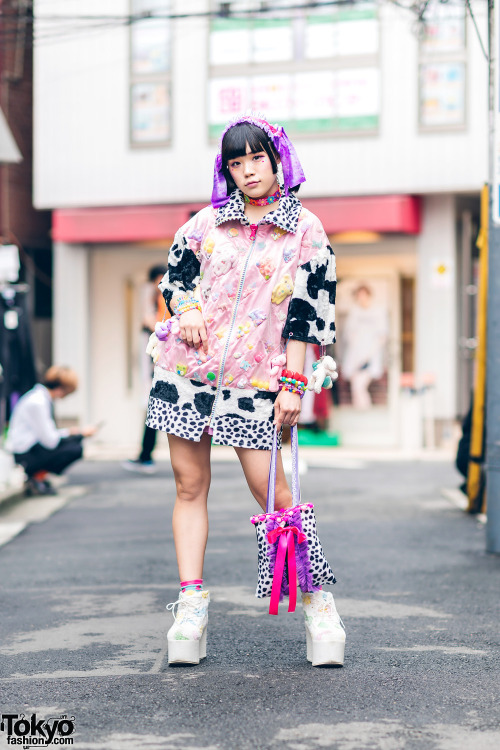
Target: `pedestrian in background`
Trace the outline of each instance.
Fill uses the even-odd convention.
[[[6,447],[14,456],[15,461],[24,468],[27,478],[25,489],[27,496],[48,495],[56,494],[56,490],[47,478],[49,473],[60,475],[73,463],[83,456],[82,440],[96,433],[96,427],[58,429],[54,418],[54,402],[73,393],[78,388],[78,378],[75,371],[67,367],[55,365],[48,369],[41,384],[36,385],[19,399],[11,416],[6,443]]]
[[[209,592],[203,589],[203,565],[208,533],[207,498],[211,479],[210,456],[212,442],[235,447],[250,490],[262,509],[266,509],[270,456],[275,429],[298,424],[303,389],[291,384],[301,381],[307,342],[325,345],[334,341],[335,257],[319,219],[302,206],[295,193],[305,177],[293,147],[283,129],[251,116],[243,117],[226,128],[215,166],[212,205],[201,210],[178,231],[169,254],[167,273],[160,286],[168,306],[175,318],[165,326],[159,326],[154,380],[149,402],[147,425],[167,432],[177,492],[173,515],[173,531],[181,584],[174,621],[168,635],[168,662],[196,663],[205,656]],[[320,639],[331,649],[328,663],[342,663],[345,636],[331,593],[318,590],[302,595],[306,626],[313,641]],[[278,450],[276,489],[276,508],[291,508],[292,499]],[[281,162],[281,185],[277,173]]]
[[[167,270],[167,266],[163,264],[158,264],[149,269],[147,282],[142,290],[141,305],[142,318],[141,323],[141,368],[142,378],[149,392],[151,386],[152,368],[151,359],[146,353],[146,349],[149,339],[155,328],[156,322],[170,318],[170,312],[166,308],[162,293],[158,287]],[[123,469],[144,474],[154,474],[157,469],[153,456],[153,452],[155,448],[157,433],[155,429],[145,425],[144,429],[140,454],[136,459],[128,459],[122,463]]]

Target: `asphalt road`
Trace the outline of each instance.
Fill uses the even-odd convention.
[[[78,496],[41,523],[32,523],[0,550],[1,607],[0,634],[0,706],[3,715],[51,720],[66,716],[74,725],[75,750],[261,750],[333,748],[337,750],[497,750],[500,745],[499,673],[500,558],[484,552],[484,526],[443,499],[439,488],[459,484],[453,468],[443,463],[376,463],[354,468],[311,468],[302,479],[303,499],[315,502],[321,541],[339,579],[333,591],[347,630],[345,668],[312,668],[305,658],[305,639],[300,604],[296,614],[267,615],[268,602],[255,599],[256,549],[254,530],[248,519],[255,510],[237,463],[214,463],[210,506],[211,528],[204,577],[212,593],[208,634],[208,658],[197,667],[167,667],[165,635],[172,620],[164,605],[176,599],[178,583],[170,524],[175,485],[167,462],[155,477],[128,476],[115,462],[87,462],[71,471],[70,485],[86,485],[88,493]],[[5,718],[0,747],[7,747],[7,722]]]

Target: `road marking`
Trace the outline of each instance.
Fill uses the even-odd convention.
[[[454,655],[466,655],[485,656],[489,653],[479,649],[473,649],[469,647],[461,646],[454,646],[432,645],[415,645],[411,647],[375,647],[379,650],[389,652],[419,652],[438,651],[445,654]]]

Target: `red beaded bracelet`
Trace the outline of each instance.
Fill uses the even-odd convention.
[[[308,378],[304,375],[297,372],[294,372],[287,369],[282,369],[281,376],[292,380],[299,381],[303,383],[307,386],[308,382]]]

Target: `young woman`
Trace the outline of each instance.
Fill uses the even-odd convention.
[[[203,562],[208,533],[207,498],[210,485],[210,451],[212,442],[234,447],[253,495],[262,508],[266,508],[267,482],[274,429],[297,424],[301,405],[301,394],[277,386],[283,368],[301,375],[307,342],[323,346],[334,341],[335,259],[322,225],[314,215],[302,207],[294,193],[305,179],[297,154],[283,129],[253,116],[243,116],[225,128],[215,165],[212,204],[199,212],[178,231],[169,254],[167,273],[159,285],[173,318],[166,325],[155,355],[156,365],[147,418],[148,426],[167,432],[177,492],[173,516],[173,529],[181,586],[175,618],[168,635],[169,662],[198,663],[206,654],[206,633],[209,592],[203,589]],[[331,594],[320,591],[303,596],[304,611],[311,636],[331,640],[334,653],[345,638]],[[277,465],[276,508],[290,508],[292,501],[279,454]]]

